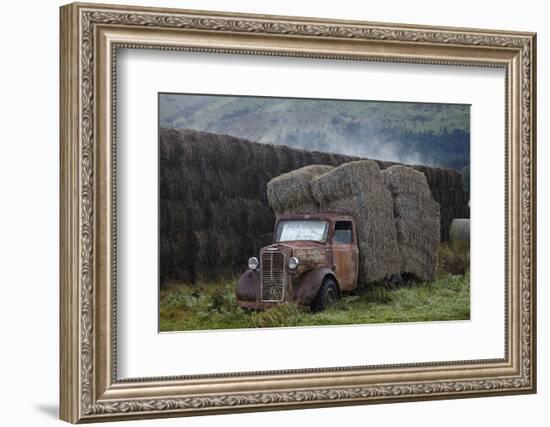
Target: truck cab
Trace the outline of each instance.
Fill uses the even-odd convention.
[[[260,250],[259,257],[252,256],[248,262],[248,269],[240,278],[236,287],[236,302],[242,309],[263,310],[285,302],[294,301],[304,309],[319,311],[335,303],[343,292],[349,292],[357,287],[359,256],[356,227],[352,217],[333,213],[318,213],[316,214],[285,214],[277,216],[274,229],[273,244],[264,247]]]

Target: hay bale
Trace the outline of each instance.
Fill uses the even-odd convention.
[[[470,219],[462,218],[456,218],[452,220],[450,228],[450,242],[454,245],[458,243],[465,243],[469,245],[470,239]]]
[[[393,211],[397,240],[401,257],[400,272],[412,274],[419,279],[425,281],[433,280],[437,262],[437,251],[440,240],[440,220],[439,205],[432,196],[425,175],[421,172],[406,166],[392,166],[381,172],[385,183],[393,197]]]
[[[315,200],[319,203],[321,211],[338,213],[350,215],[355,219],[358,237],[359,255],[359,282],[366,283],[381,280],[399,272],[400,264],[400,258],[393,218],[393,203],[391,194],[383,182],[379,167],[376,162],[368,160],[350,162],[336,168],[320,176],[311,183],[311,190]]]
[[[425,175],[433,197],[440,207],[440,236],[441,241],[448,242],[451,222],[453,218],[469,218],[470,214],[468,203],[468,194],[463,187],[461,173],[455,170],[424,166],[412,166],[417,170],[422,171]]]
[[[323,174],[332,170],[333,166],[321,165],[310,165],[292,171],[274,178],[267,183],[267,197],[270,205],[276,214],[286,213],[307,213],[318,212],[318,204],[314,198],[311,191],[311,183],[314,179]]]

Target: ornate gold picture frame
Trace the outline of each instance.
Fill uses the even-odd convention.
[[[536,35],[529,33],[345,21],[89,4],[73,4],[61,7],[61,28],[60,133],[61,137],[60,348],[61,419],[74,423],[83,422],[300,408],[528,393],[536,392],[536,170],[535,129]],[[116,68],[118,48],[184,51],[364,61],[377,61],[455,66],[499,67],[505,71],[505,177],[505,271],[504,357],[498,359],[320,368],[165,377],[121,379],[117,377],[116,284],[117,250],[116,211]]]

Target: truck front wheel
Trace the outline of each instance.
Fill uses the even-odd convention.
[[[326,277],[323,281],[317,294],[314,300],[312,301],[311,306],[312,311],[315,312],[321,311],[333,305],[337,302],[339,298],[339,294],[338,289],[336,283],[332,278]]]

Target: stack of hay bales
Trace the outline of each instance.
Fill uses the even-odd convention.
[[[271,242],[275,215],[269,204],[266,189],[267,182],[280,175],[308,165],[326,165],[334,167],[360,159],[355,157],[330,153],[292,149],[288,147],[257,143],[229,136],[186,129],[169,129],[161,128],[159,137],[159,178],[160,278],[162,286],[171,282],[196,282],[232,278],[241,273],[248,257],[258,254],[260,248]],[[412,166],[425,173],[433,196],[441,207],[441,239],[448,242],[450,225],[452,218],[469,218],[468,196],[462,187],[460,172],[424,166]],[[396,163],[375,160],[380,169],[386,169]]]
[[[418,165],[412,167],[425,175],[433,197],[440,207],[440,235],[441,241],[449,241],[451,223],[454,218],[470,218],[470,211],[468,203],[469,199],[468,193],[464,190],[461,173],[455,170],[450,169]]]
[[[365,283],[381,280],[399,272],[400,261],[395,228],[393,222],[393,206],[392,195],[385,185],[377,162],[368,160],[350,162],[335,168],[315,165],[299,169],[283,175],[268,182],[267,186],[268,200],[276,213],[301,213],[332,212],[350,215],[355,219],[357,230],[360,255],[359,280]]]
[[[437,250],[440,239],[440,212],[439,205],[432,196],[425,175],[421,172],[405,166],[392,166],[384,170],[381,174],[387,187],[393,196],[393,208],[394,220],[401,261],[400,273],[409,273],[424,281],[433,280],[437,261]]]
[[[280,176],[269,181],[267,185],[268,200],[276,213],[338,213],[352,216],[356,224],[359,252],[359,282],[367,283],[386,279],[397,273],[409,273],[421,280],[428,281],[434,278],[440,234],[440,219],[439,204],[434,200],[424,174],[410,167],[395,165],[381,171],[376,161],[361,160],[349,162],[335,168],[317,165],[305,167]]]
[[[276,214],[289,213],[306,213],[317,212],[318,208],[318,203],[313,196],[311,186],[312,181],[321,175],[335,169],[331,166],[325,165],[309,165],[279,176],[268,182],[267,189],[267,195],[269,203]]]
[[[196,283],[202,281],[224,280],[241,274],[248,258],[258,254],[261,248],[271,242],[275,217],[267,199],[266,183],[273,178],[301,167],[316,164],[336,166],[357,159],[351,156],[292,149],[288,147],[257,143],[229,136],[196,131],[188,129],[160,129],[160,165],[160,209],[160,276],[161,286],[174,282]]]

